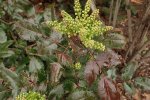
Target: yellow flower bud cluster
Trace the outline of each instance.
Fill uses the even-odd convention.
[[[75,63],[74,67],[76,67],[74,68],[78,70],[81,69],[81,64],[82,63],[79,62]]]
[[[74,8],[76,17],[77,16],[81,16],[81,10],[82,12],[81,6],[79,0],[75,0],[75,5]]]
[[[82,16],[84,19],[88,17],[88,13],[90,10],[90,8],[91,0],[88,0],[86,3],[84,10],[82,12]]]
[[[97,9],[93,11],[90,15],[88,14],[90,11],[91,0],[88,0],[85,6],[84,10],[82,10],[80,4],[79,0],[75,0],[74,10],[75,12],[75,18],[72,18],[67,12],[63,11],[61,13],[63,18],[61,22],[54,21],[48,22],[49,25],[54,27],[57,30],[65,34],[70,38],[70,37],[78,35],[80,39],[85,46],[85,47],[93,49],[102,50],[102,51],[105,50],[105,45],[104,47],[103,43],[95,41],[94,38],[98,36],[101,36],[106,32],[112,29],[112,27],[110,26],[106,26],[97,18],[99,15],[99,10]]]
[[[28,93],[22,93],[16,97],[16,100],[46,100],[44,95],[42,95],[36,92],[31,92],[31,91]]]

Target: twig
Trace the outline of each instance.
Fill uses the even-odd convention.
[[[109,21],[109,25],[111,25],[112,18],[113,12],[113,8],[114,0],[112,0],[110,6],[109,10],[110,9]]]
[[[150,15],[150,2],[149,4],[144,15],[142,19],[142,22],[146,21],[149,17]]]
[[[148,42],[145,42],[143,46],[136,52],[135,53],[129,61],[130,62],[134,61],[134,60],[137,56],[137,55],[141,53],[141,50],[142,52],[144,48],[145,50],[146,46],[150,44],[150,40],[146,41]]]
[[[127,8],[126,7],[127,13],[128,22],[128,26],[129,38],[129,42],[132,42],[132,36],[133,38],[132,33],[132,27],[131,14],[131,10],[129,6],[130,6],[130,0],[126,0],[126,4]]]
[[[141,42],[136,46],[139,47],[140,47],[144,44],[145,38],[147,35],[149,31],[150,25],[150,23],[147,28],[146,27],[145,32],[143,32],[142,36],[140,38]]]
[[[114,14],[113,19],[113,27],[115,28],[117,20],[117,18],[120,6],[121,2],[121,0],[117,0],[116,3]]]

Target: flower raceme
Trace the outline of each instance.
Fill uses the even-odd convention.
[[[30,91],[29,93],[23,93],[19,94],[16,98],[16,100],[46,100],[44,95],[39,94],[38,92],[34,92]]]
[[[54,29],[62,33],[63,34],[67,35],[69,38],[74,36],[78,36],[83,44],[84,44],[84,46],[91,49],[95,49],[103,51],[105,50],[105,45],[103,45],[103,43],[95,41],[94,38],[94,37],[99,36],[101,36],[106,32],[112,29],[112,27],[110,26],[106,26],[99,20],[98,19],[99,13],[99,9],[94,10],[89,16],[91,0],[88,0],[86,3],[84,10],[81,9],[81,6],[79,0],[75,0],[74,10],[75,12],[75,18],[74,18],[68,14],[68,13],[63,10],[61,12],[63,18],[61,22],[55,21],[50,21],[46,22],[51,26],[55,28]]]

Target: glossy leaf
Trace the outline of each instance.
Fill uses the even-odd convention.
[[[122,74],[122,78],[126,80],[130,80],[133,76],[138,66],[136,63],[129,63],[124,69],[124,73]]]
[[[89,85],[90,85],[96,80],[97,76],[98,74],[99,76],[100,70],[100,69],[96,61],[90,61],[86,64],[85,73],[84,71],[85,74],[85,78]]]
[[[65,54],[62,52],[56,52],[57,54],[59,64],[60,63],[64,65],[71,64],[72,63],[72,59],[69,55]]]
[[[150,90],[150,79],[146,77],[138,77],[136,78],[135,79],[135,84],[139,85],[140,86],[145,90]]]
[[[33,57],[31,57],[30,60],[29,67],[29,71],[32,72],[38,72],[38,70],[40,70],[43,66],[43,65],[37,58]]]
[[[90,60],[92,61],[87,62],[85,69],[85,76],[86,80],[90,86],[93,82],[94,82],[101,71],[101,69],[103,66],[112,67],[110,66],[115,66],[121,63],[120,58],[120,56],[113,51],[112,50],[108,50],[107,52],[102,53],[97,56],[95,60]]]
[[[5,51],[0,51],[0,58],[6,58],[11,56],[15,53],[11,50],[3,50]]]
[[[108,46],[110,48],[116,49],[120,49],[125,47],[127,41],[124,35],[123,37],[123,34],[113,33],[109,33],[111,34],[107,34],[104,41],[106,46]]]
[[[134,86],[131,86],[128,84],[124,82],[123,85],[126,92],[132,95],[136,92],[135,91],[133,87]]]
[[[49,96],[52,100],[53,97],[53,99],[57,97],[60,98],[61,98],[64,93],[63,84],[59,84],[61,85],[58,85],[51,90],[49,94]]]
[[[60,75],[59,77],[60,71],[60,70],[62,67],[59,63],[55,62],[53,63],[51,63],[51,82],[54,83],[58,82]]]
[[[120,97],[120,95],[118,91],[117,90],[116,85],[112,82],[113,81],[105,77],[102,77],[100,81],[99,82],[98,90],[100,98],[103,100],[121,100]]]
[[[67,99],[68,100],[96,100],[96,96],[90,91],[74,91],[76,92],[71,93]]]
[[[20,82],[15,80],[19,80],[19,79],[16,73],[15,73],[11,71],[6,68],[5,67],[3,63],[0,63],[0,74],[3,78],[9,82],[12,88],[13,99],[14,98],[17,96],[19,88],[18,87],[18,83],[18,82]]]
[[[0,30],[0,43],[3,43],[7,41],[7,37],[5,32],[1,29]]]

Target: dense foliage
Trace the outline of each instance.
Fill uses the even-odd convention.
[[[132,100],[137,89],[140,89],[145,92],[150,90],[150,81],[148,77],[138,75],[139,68],[147,66],[149,60],[142,60],[149,57],[150,57],[149,48],[150,42],[148,32],[150,26],[149,23],[149,12],[150,5],[146,6],[147,8],[141,23],[137,24],[135,29],[137,33],[142,35],[136,35],[125,37],[122,31],[116,31],[115,25],[109,26],[105,26],[105,24],[100,17],[99,11],[92,0],[69,0],[0,0],[0,100],[10,100],[24,98],[20,100],[68,100],[121,100],[125,97],[130,100]],[[108,0],[96,0],[97,5],[102,5],[103,7],[100,13],[108,15],[110,13],[108,8],[112,3]],[[131,7],[123,2],[121,2],[120,8],[123,9],[130,10]],[[118,10],[112,8],[114,20]],[[116,0],[116,6],[119,2]],[[134,42],[130,42],[133,38]],[[136,37],[134,41],[134,36]],[[130,34],[130,32],[126,34]]]

